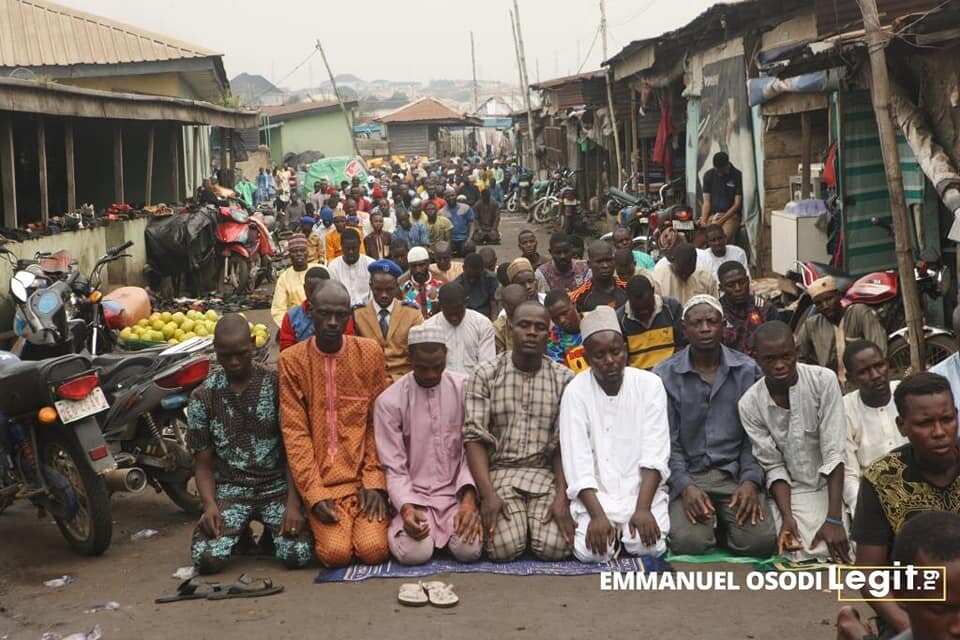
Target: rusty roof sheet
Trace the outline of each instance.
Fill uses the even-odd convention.
[[[474,124],[478,119],[469,116],[446,105],[434,97],[423,97],[375,119],[376,121],[386,123],[422,122],[426,121],[461,122],[468,124]]]
[[[188,58],[218,57],[223,54],[135,27],[42,0],[0,0],[0,67],[71,66],[165,61]]]
[[[260,107],[261,113],[273,119],[282,119],[289,117],[305,115],[311,113],[317,113],[335,110],[339,111],[340,107],[336,100],[320,102],[314,101],[278,106],[268,106]],[[343,103],[348,107],[358,105],[357,100],[348,100]]]

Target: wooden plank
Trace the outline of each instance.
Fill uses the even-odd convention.
[[[0,181],[2,181],[3,199],[4,226],[14,228],[18,226],[15,171],[15,160],[13,134],[11,118],[9,115],[0,115],[0,175]]]
[[[147,147],[145,189],[145,205],[152,205],[152,187],[154,167],[155,135],[155,125],[150,125],[148,132],[147,143]]]
[[[67,205],[68,211],[73,211],[77,208],[76,185],[75,160],[75,144],[73,123],[70,120],[65,123],[64,135],[65,145],[65,167],[67,194]]]
[[[826,94],[820,93],[803,94],[796,93],[792,94],[784,94],[762,105],[761,110],[763,116],[780,116],[824,109],[828,109],[828,98]]]
[[[48,176],[45,121],[42,116],[38,116],[36,125],[37,139],[38,174],[39,184],[40,206],[40,217],[41,223],[45,225],[49,219],[49,201]]]
[[[200,143],[201,139],[199,127],[195,126],[193,129],[193,143],[192,147],[193,157],[193,173],[195,188],[200,186],[203,178],[200,157]]]
[[[170,173],[172,201],[178,204],[181,200],[180,190],[181,172],[179,139],[182,134],[182,129],[180,125],[176,124],[171,124],[169,132]]]
[[[115,202],[120,203],[124,202],[123,158],[123,143],[122,126],[120,123],[116,123],[113,128],[113,150],[114,196]]]
[[[812,149],[812,144],[810,128],[810,115],[808,111],[801,114],[801,199],[809,199],[811,191],[811,168],[810,168]]]

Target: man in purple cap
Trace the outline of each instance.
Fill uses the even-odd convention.
[[[370,298],[366,304],[354,310],[357,335],[375,340],[384,351],[387,376],[390,382],[395,382],[411,370],[411,366],[407,343],[410,330],[414,327],[423,323],[423,318],[416,304],[397,299],[399,291],[397,281],[402,273],[399,267],[389,259],[380,259],[368,265],[369,274]]]

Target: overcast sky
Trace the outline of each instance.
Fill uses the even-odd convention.
[[[293,69],[311,53],[317,38],[321,39],[334,73],[351,73],[369,81],[377,79],[423,81],[436,78],[468,79],[471,73],[469,31],[474,31],[479,79],[519,83],[508,15],[511,0],[284,0],[280,2],[240,0],[56,0],[63,4],[223,52],[228,76],[244,72],[259,74],[293,89],[320,83],[327,77],[319,54],[290,76]],[[529,78],[537,82],[537,65],[542,80],[599,67],[602,56],[599,37],[590,50],[599,26],[599,0],[519,0]],[[682,26],[714,2],[708,0],[607,0],[609,57],[633,40],[651,36]]]

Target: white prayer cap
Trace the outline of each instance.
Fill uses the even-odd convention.
[[[586,313],[581,320],[581,335],[584,342],[592,335],[601,332],[608,331],[612,331],[622,335],[622,331],[619,324],[615,310],[611,307],[605,306],[599,306],[593,311]]]
[[[682,309],[681,319],[685,320],[688,313],[693,307],[703,304],[705,304],[711,307],[720,313],[721,317],[723,317],[724,313],[723,307],[719,300],[713,296],[705,294],[699,294],[691,297]]]
[[[445,344],[446,340],[444,332],[438,327],[425,324],[421,324],[410,328],[408,335],[408,346],[426,343]]]
[[[411,248],[408,252],[407,261],[410,263],[429,261],[430,257],[426,248],[418,246]]]

